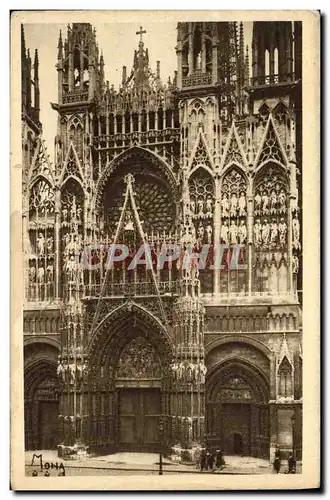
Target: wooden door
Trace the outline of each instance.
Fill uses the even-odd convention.
[[[39,448],[43,450],[47,450],[56,449],[59,443],[60,443],[59,434],[58,407],[58,401],[40,401],[39,405]]]
[[[151,452],[159,450],[159,419],[161,406],[160,401],[160,391],[157,389],[121,389],[119,395],[119,443],[121,451]]]

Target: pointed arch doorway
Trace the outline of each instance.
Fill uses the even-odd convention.
[[[229,360],[211,370],[208,377],[206,394],[207,438],[210,447],[219,447],[228,455],[254,456],[258,457],[269,458],[269,387],[262,374],[252,365],[242,360]]]
[[[162,409],[161,383],[162,377],[160,360],[156,348],[140,334],[127,344],[120,355],[116,372],[116,386],[118,405],[118,421],[119,427],[118,444],[121,451],[152,452],[159,450],[159,432]]]
[[[170,404],[171,386],[170,382],[172,357],[173,353],[171,341],[166,331],[156,317],[142,306],[131,300],[111,312],[95,332],[90,348],[89,409],[89,445],[92,452],[101,453],[111,453],[119,451],[144,452],[159,452],[161,439],[166,447],[171,433],[171,416]]]

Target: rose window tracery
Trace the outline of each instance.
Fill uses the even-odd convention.
[[[151,176],[135,175],[133,188],[134,192],[134,197],[143,232],[148,234],[160,232],[164,232],[168,233],[173,229],[173,225],[175,218],[175,207],[171,193],[167,185],[159,179],[153,178]],[[104,196],[105,207],[104,222],[105,231],[111,238],[115,235],[117,226],[122,210],[126,188],[123,177],[109,187]]]

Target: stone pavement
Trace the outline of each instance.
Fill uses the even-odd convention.
[[[95,474],[102,470],[109,470],[109,474],[116,471],[135,473],[145,472],[156,473],[159,469],[159,455],[154,453],[137,453],[121,452],[109,455],[90,457],[79,460],[63,460],[57,456],[57,450],[36,450],[25,452],[25,461],[27,473],[30,475],[35,467],[39,468],[39,459],[35,459],[34,464],[36,465],[31,466],[33,454],[42,454],[43,465],[47,462],[55,464],[63,463],[66,470],[71,469],[79,469],[79,474],[83,476],[85,472],[91,475],[91,469],[95,469]],[[225,456],[226,466],[220,471],[215,471],[203,472],[203,474],[274,474],[272,465],[267,460],[251,457],[229,456]],[[163,458],[163,469],[164,473],[196,473],[200,469],[194,464],[181,464],[175,463],[166,458]],[[281,472],[284,473],[287,468],[287,463],[283,462]],[[298,465],[297,472],[299,473],[301,469]]]

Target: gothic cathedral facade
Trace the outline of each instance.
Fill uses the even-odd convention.
[[[221,447],[227,455],[237,454],[271,458],[277,445],[285,453],[293,448],[300,459],[302,444],[302,369],[301,186],[302,171],[301,130],[302,26],[300,22],[253,22],[252,47],[245,47],[242,22],[186,22],[177,24],[176,73],[164,85],[160,76],[160,62],[152,71],[141,27],[130,73],[124,65],[119,90],[105,80],[105,61],[98,46],[96,32],[90,24],[73,23],[58,41],[57,71],[58,91],[57,102],[51,105],[58,118],[53,162],[46,150],[40,120],[39,62],[37,50],[33,62],[22,35],[22,108],[24,294],[25,449],[57,449],[62,457],[130,451],[159,451],[194,461],[202,446]],[[153,264],[164,244],[197,249],[222,245],[221,266],[207,265],[185,271],[171,259],[161,269]],[[108,269],[106,265],[110,244],[124,243],[129,250],[127,258]],[[152,247],[151,265],[133,267],[129,265],[141,244]],[[235,269],[228,265],[238,244],[240,250]],[[87,265],[81,265],[88,247]]]

